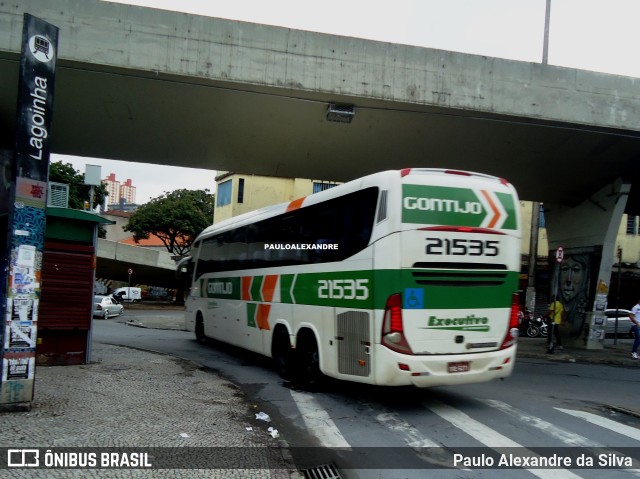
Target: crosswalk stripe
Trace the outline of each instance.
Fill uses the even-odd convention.
[[[494,407],[548,434],[553,437],[562,441],[568,446],[591,448],[611,449],[609,447],[580,435],[569,431],[535,416],[528,415],[522,411],[507,404],[501,401],[488,399],[482,401],[488,405]],[[625,469],[626,472],[634,475],[640,477],[640,469]],[[563,410],[566,412],[571,410]]]
[[[526,449],[522,445],[510,439],[467,415],[467,414],[437,400],[431,400],[423,405],[436,414],[472,437],[479,442],[491,448],[519,448]],[[579,476],[565,469],[527,469],[531,474],[542,479],[579,479]],[[538,456],[532,452],[528,455],[534,456]]]
[[[375,419],[389,429],[400,434],[404,439],[407,445],[411,447],[440,447],[440,445],[422,435],[416,428],[400,418],[396,413],[386,412],[377,415]]]
[[[603,427],[617,433],[627,436],[636,440],[640,440],[640,431],[636,428],[619,423],[619,422],[608,419],[602,417],[588,412],[572,410],[560,408],[554,408],[557,410],[582,419],[593,424]]]
[[[376,416],[376,420],[381,424],[399,435],[409,447],[413,448],[417,456],[429,463],[433,465],[440,465],[446,468],[450,467],[453,462],[453,454],[448,450],[444,448],[430,439],[422,435],[418,429],[405,421],[396,413],[387,411]],[[435,448],[428,451],[422,448]],[[471,469],[460,469],[468,471]]]
[[[484,403],[524,422],[529,425],[538,429],[561,441],[568,446],[585,447],[590,447],[594,448],[601,447],[605,447],[604,445],[562,428],[538,417],[530,415],[501,401],[489,399],[485,399]]]
[[[316,400],[312,394],[298,392],[291,389],[291,394],[301,415],[308,431],[312,432],[325,448],[348,448],[350,445],[341,433],[338,428],[329,415]]]

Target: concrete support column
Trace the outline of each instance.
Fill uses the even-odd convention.
[[[550,296],[557,295],[565,307],[567,322],[561,326],[563,344],[590,349],[599,349],[603,347],[605,320],[604,315],[614,259],[617,234],[631,185],[618,179],[576,206],[557,205],[545,203],[545,217],[550,251],[549,256],[553,258],[558,248],[563,247],[565,257],[561,263],[556,263],[552,276]]]

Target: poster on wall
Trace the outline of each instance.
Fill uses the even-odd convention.
[[[26,321],[37,322],[38,299],[34,299],[29,297],[24,298],[22,297],[15,297],[13,298],[8,298],[7,303],[7,309],[8,313],[6,319],[8,321]]]
[[[10,380],[20,380],[33,379],[35,370],[35,358],[33,354],[17,353],[12,353],[6,352],[3,358],[2,377],[3,382]]]
[[[4,347],[9,350],[24,349],[31,349],[35,348],[37,330],[34,324],[30,321],[12,321],[6,325],[5,332],[5,342]]]

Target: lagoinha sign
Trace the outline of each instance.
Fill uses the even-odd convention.
[[[450,187],[403,184],[402,219],[403,223],[461,226],[509,229],[516,229],[516,207],[513,196],[508,193],[500,193],[495,191]]]

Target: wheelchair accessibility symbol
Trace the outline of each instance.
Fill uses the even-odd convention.
[[[424,305],[424,290],[420,288],[406,288],[404,291],[404,300],[403,309],[423,309]]]

